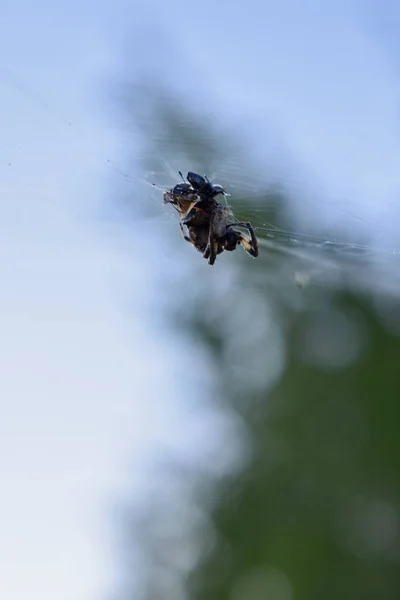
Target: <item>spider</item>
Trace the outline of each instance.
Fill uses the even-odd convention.
[[[220,185],[212,184],[205,178],[189,171],[187,178],[188,182],[179,183],[172,189],[164,193],[164,203],[171,203],[181,216],[180,228],[184,239],[189,242],[208,259],[208,264],[213,265],[218,254],[224,251],[234,251],[239,244],[253,257],[258,257],[258,242],[250,222],[228,223],[229,210],[214,198],[225,191]],[[249,232],[250,238],[234,228],[245,227]]]

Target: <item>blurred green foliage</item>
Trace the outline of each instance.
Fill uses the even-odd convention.
[[[366,301],[342,292],[334,300],[342,312],[356,314],[363,322],[367,339],[362,358],[343,368],[325,368],[302,360],[301,345],[304,330],[312,313],[294,318],[286,334],[287,360],[284,372],[275,386],[266,393],[260,392],[244,415],[253,439],[252,457],[243,473],[221,483],[218,501],[212,512],[212,520],[221,540],[190,577],[190,598],[224,599],[233,598],[296,598],[306,600],[324,598],[398,598],[400,591],[400,541],[399,534],[400,480],[400,441],[398,431],[400,411],[399,339],[384,328]],[[224,573],[221,577],[221,561],[224,565]]]
[[[333,262],[324,263],[317,248],[297,246],[294,254],[282,251],[277,240],[274,247],[264,247],[256,261],[239,251],[218,259],[211,278],[207,270],[197,271],[189,285],[187,301],[174,316],[178,325],[205,348],[219,369],[214,398],[243,421],[247,433],[242,466],[213,485],[212,502],[205,492],[208,482],[204,481],[193,501],[207,517],[203,533],[207,539],[199,558],[187,573],[167,560],[163,563],[175,585],[165,587],[156,558],[161,546],[173,555],[173,535],[162,539],[146,526],[141,533],[146,541],[149,575],[145,598],[187,598],[195,600],[310,600],[365,599],[395,600],[400,597],[400,348],[400,306],[397,296],[386,291],[354,284],[361,268],[366,281],[374,278],[362,256],[350,269],[348,255],[334,254],[333,277],[326,275]],[[154,102],[145,122],[146,160],[155,172],[164,170],[156,156],[183,157],[193,170],[206,173],[220,164],[219,180],[243,187],[230,201],[242,219],[246,216],[247,178],[252,177],[251,157],[244,158],[244,150],[198,115],[192,115],[177,102],[152,92]],[[249,211],[257,204],[257,220],[282,225],[285,197],[276,193],[276,182],[271,181],[262,193],[252,196]],[[151,508],[154,519],[157,511],[167,522],[170,514],[160,498]],[[222,279],[227,268],[231,278],[220,288],[215,280],[217,271]],[[305,275],[304,285],[296,285],[296,274]],[[135,90],[136,102],[140,104],[140,94]],[[181,244],[181,252],[192,250]],[[236,445],[235,438],[224,443]],[[193,256],[201,263],[201,254]]]

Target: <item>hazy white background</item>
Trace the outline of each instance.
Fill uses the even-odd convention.
[[[204,407],[203,419],[192,420],[181,373],[203,359],[189,342],[176,337],[163,320],[159,299],[165,277],[180,266],[169,259],[170,236],[151,243],[154,226],[142,224],[137,238],[133,227],[106,220],[113,213],[112,187],[132,185],[110,169],[106,159],[115,160],[138,141],[116,126],[108,82],[155,74],[176,88],[197,106],[205,106],[225,124],[243,131],[260,162],[271,157],[291,171],[300,198],[314,200],[298,204],[298,218],[347,220],[344,206],[358,216],[372,235],[396,235],[399,176],[399,73],[397,64],[399,12],[396,3],[355,2],[231,2],[191,4],[172,0],[167,4],[74,2],[55,5],[49,2],[3,4],[0,13],[0,463],[0,593],[8,599],[96,599],[114,588],[116,562],[112,509],[129,496],[138,502],[151,481],[151,465],[167,447],[188,461],[202,461],[212,449],[213,431],[219,431],[223,424]],[[196,388],[205,400],[212,375],[211,366],[201,362],[205,388]],[[195,253],[182,261],[182,270],[198,258]],[[150,240],[144,253],[143,239]]]

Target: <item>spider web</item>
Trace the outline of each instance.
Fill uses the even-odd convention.
[[[259,276],[264,279],[266,283],[280,285],[285,281],[302,288],[312,284],[325,287],[333,287],[354,286],[366,292],[375,292],[379,289],[391,294],[400,295],[400,248],[381,243],[369,244],[347,239],[337,231],[331,235],[320,235],[278,226],[262,220],[269,206],[245,194],[237,183],[238,199],[227,184],[229,196],[220,202],[225,202],[230,210],[230,222],[250,221],[255,229],[260,249],[259,263],[261,272]],[[165,225],[176,228],[176,239],[180,244],[181,238],[177,227],[179,220],[177,213],[162,203],[162,193],[179,182],[179,176],[165,159],[161,159],[158,167],[145,173],[143,177],[134,177],[121,170],[115,165],[111,165],[114,171],[127,180],[153,214],[157,213],[157,219]],[[278,195],[271,194],[268,198],[271,207],[280,200]],[[359,218],[349,213],[349,225]],[[192,251],[189,247],[182,246],[182,252]],[[216,268],[222,266],[220,257]],[[243,256],[242,261],[248,260],[249,256]],[[220,178],[213,178],[214,182],[220,182]],[[193,260],[200,258],[195,254]]]
[[[309,194],[309,180],[297,181],[293,171],[271,154],[268,161],[251,154],[251,148],[231,132],[222,130],[217,122],[210,121],[200,114],[194,114],[173,95],[150,87],[138,86],[128,98],[136,100],[135,108],[145,106],[145,112],[135,111],[135,122],[143,122],[144,158],[139,166],[142,179],[161,188],[159,194],[154,195],[154,187],[149,196],[161,203],[161,190],[173,187],[180,179],[177,171],[185,173],[190,170],[208,176],[211,181],[225,187],[230,195],[227,200],[232,212],[232,221],[250,221],[255,230],[261,250],[256,265],[261,279],[283,282],[286,273],[291,283],[295,282],[302,286],[310,281],[323,285],[357,285],[369,292],[384,288],[398,295],[400,291],[399,276],[400,243],[396,243],[397,235],[389,237],[369,220],[354,204],[333,197],[314,184],[313,194]],[[220,256],[216,268],[229,260],[239,260],[238,253],[234,256]],[[141,99],[153,97],[152,108]],[[245,265],[250,257],[244,256],[239,261]],[[172,215],[171,224],[177,224],[177,215]],[[304,211],[304,218],[293,218],[293,213],[302,215]],[[326,218],[320,218],[326,208]]]
[[[281,185],[287,174],[278,171],[273,164],[263,168],[252,159],[246,161],[239,140],[229,140],[229,132],[217,132],[205,122],[202,115],[194,115],[178,106],[175,98],[169,101],[163,96],[163,106],[158,105],[158,90],[150,89],[153,100],[147,117],[135,112],[132,127],[128,127],[128,135],[137,130],[144,145],[140,161],[128,161],[125,165],[104,156],[104,168],[128,183],[125,195],[125,205],[144,209],[145,215],[166,226],[177,227],[178,221],[176,213],[162,203],[162,193],[173,186],[180,180],[178,172],[191,170],[208,176],[212,182],[224,185],[229,193],[227,204],[231,211],[231,222],[250,221],[254,227],[261,249],[259,262],[266,278],[275,272],[290,272],[290,278],[300,285],[316,280],[324,285],[345,278],[370,289],[380,283],[396,294],[400,293],[400,245],[385,243],[377,236],[366,243],[352,232],[352,225],[364,221],[359,215],[353,214],[341,205],[339,209],[347,212],[347,231],[318,226],[298,228],[286,215],[291,210],[287,192]],[[70,121],[46,102],[42,109],[64,126],[68,144],[74,146],[74,131]],[[147,87],[138,86],[128,95],[131,106],[140,106],[140,95],[149,96]],[[17,80],[18,87],[31,101],[40,102],[40,95],[23,81]],[[269,169],[273,175],[267,185],[262,174]],[[374,228],[366,221],[364,230],[370,233]],[[141,131],[138,122],[146,124]],[[287,212],[282,219],[283,206]],[[178,230],[177,239],[181,242]]]

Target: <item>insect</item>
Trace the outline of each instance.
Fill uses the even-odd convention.
[[[217,195],[226,193],[222,186],[210,183],[207,178],[189,171],[186,182],[181,174],[183,181],[170,190],[164,193],[164,203],[171,203],[178,212],[181,218],[180,227],[184,239],[192,244],[207,259],[210,265],[214,265],[217,255],[225,251],[234,251],[239,244],[253,257],[258,257],[258,242],[250,222],[229,223],[229,210],[215,199]],[[245,228],[249,231],[250,237],[236,230],[237,227]]]
[[[212,184],[207,178],[192,172],[188,172],[187,176],[187,180],[194,190],[196,190],[199,194],[207,196],[209,198],[215,198],[219,194],[224,194],[225,192],[224,188],[217,184]],[[179,172],[179,173],[183,179],[181,172]]]

